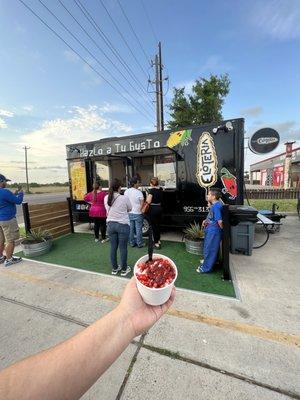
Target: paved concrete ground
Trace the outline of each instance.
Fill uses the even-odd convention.
[[[31,194],[25,194],[24,198],[24,202],[28,202],[30,204],[39,204],[57,202],[64,201],[69,195],[69,193],[65,192],[62,192],[58,193],[53,193]],[[17,220],[20,225],[24,222],[23,219],[22,206],[20,205],[21,206],[17,206]]]
[[[223,399],[264,399],[300,399],[299,367],[300,363],[299,313],[299,257],[300,223],[296,217],[288,217],[279,234],[272,235],[268,244],[260,250],[256,250],[252,257],[240,256],[231,256],[231,264],[241,296],[238,300],[179,290],[173,307],[148,334],[140,338],[141,342],[131,344],[120,358],[83,398],[88,399],[150,399]],[[0,367],[4,367],[22,357],[48,347],[70,336],[111,310],[116,305],[114,296],[120,296],[126,283],[124,279],[26,261],[10,269],[0,268]],[[134,363],[133,355],[138,350],[137,359]]]

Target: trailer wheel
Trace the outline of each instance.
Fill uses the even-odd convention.
[[[147,219],[144,218],[143,222],[142,231],[143,236],[147,236],[149,233],[149,221],[148,223]]]

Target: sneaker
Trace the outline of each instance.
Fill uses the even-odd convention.
[[[197,273],[203,273],[203,271],[201,267],[201,265],[197,267],[196,270]]]
[[[111,274],[113,275],[117,275],[119,271],[120,272],[121,271],[121,267],[120,266],[116,269],[112,269]]]
[[[145,247],[145,244],[141,244],[143,245],[138,246],[138,248],[142,248]]]
[[[123,270],[122,268],[121,273],[120,275],[124,277],[128,275],[131,271],[131,267],[129,266],[127,266],[126,270]]]
[[[7,267],[13,265],[22,261],[22,258],[20,257],[16,257],[14,256],[10,259],[6,259],[4,262],[4,266]]]
[[[4,255],[0,257],[0,264],[4,263],[6,259],[6,258]]]
[[[104,238],[106,239],[102,239],[101,242],[101,243],[105,243],[109,241],[109,238]]]

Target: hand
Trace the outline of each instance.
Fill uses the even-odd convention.
[[[207,220],[203,220],[202,225],[203,229],[204,228],[206,227],[208,223]]]
[[[126,287],[124,292],[119,306],[118,307],[119,311],[123,314],[127,314],[133,329],[133,337],[137,336],[143,333],[153,326],[160,318],[170,307],[174,300],[176,291],[174,286],[170,299],[166,303],[160,306],[151,306],[146,304],[143,300],[137,289],[136,284],[134,276],[129,282]]]

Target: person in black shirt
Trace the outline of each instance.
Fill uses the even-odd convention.
[[[148,216],[153,231],[154,247],[159,249],[161,248],[160,233],[160,228],[162,213],[162,209],[161,205],[163,196],[163,192],[161,187],[159,185],[159,179],[155,177],[150,180],[150,184],[151,188],[148,193],[147,200],[146,200],[150,205]]]

